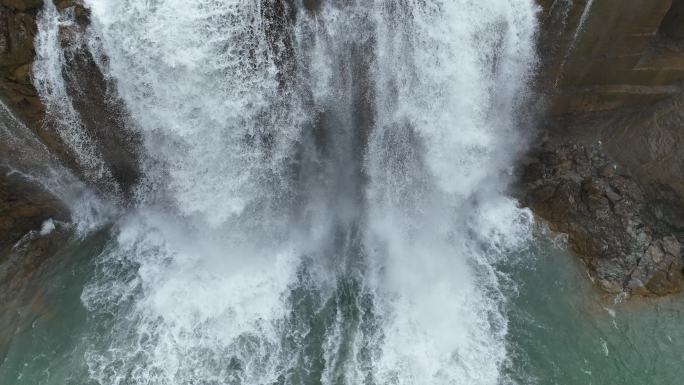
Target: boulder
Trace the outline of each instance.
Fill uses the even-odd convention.
[[[25,11],[32,10],[38,8],[43,4],[42,0],[0,0],[0,4],[13,9],[24,12]]]
[[[682,284],[682,256],[677,247],[684,231],[684,90],[684,0],[564,1],[539,0],[541,26],[539,52],[544,52],[536,85],[543,100],[539,126],[525,162],[518,186],[521,201],[530,207],[556,231],[568,233],[571,249],[585,261],[595,282],[607,292],[624,292],[641,295],[664,295],[680,291]]]
[[[46,220],[69,221],[69,211],[59,199],[50,193],[42,186],[28,179],[23,175],[8,168],[0,166],[0,252],[14,244],[30,231],[40,230],[42,225]]]
[[[520,192],[521,201],[549,224],[552,230],[568,234],[569,246],[585,263],[593,279],[602,290],[612,293],[624,293],[647,296],[672,294],[681,291],[684,283],[684,261],[682,257],[680,244],[676,237],[677,229],[660,221],[655,213],[657,208],[649,200],[645,190],[626,169],[620,168],[608,157],[599,143],[585,145],[547,141],[526,157],[526,165],[521,179]]]
[[[120,189],[121,196],[115,197],[124,202],[128,201],[138,180],[138,159],[139,137],[126,126],[126,111],[112,87],[100,71],[86,46],[85,35],[89,20],[89,12],[79,0],[55,0],[56,7],[65,17],[74,19],[73,25],[64,25],[60,31],[60,41],[65,52],[66,63],[63,72],[66,81],[67,91],[85,129],[97,145],[104,162],[111,171],[116,188],[98,182],[96,186],[104,195]],[[86,177],[79,168],[71,150],[59,137],[56,122],[46,116],[46,108],[31,81],[31,75],[35,53],[34,41],[37,33],[36,21],[42,0],[3,0],[0,7],[0,97],[17,116],[40,137],[47,147],[76,173]]]

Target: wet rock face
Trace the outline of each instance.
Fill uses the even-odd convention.
[[[26,11],[38,8],[42,5],[42,0],[1,0],[0,4],[10,8],[15,9],[21,11]]]
[[[624,292],[641,295],[665,295],[681,291],[683,260],[679,245],[684,238],[684,213],[684,55],[684,0],[655,0],[593,1],[539,0],[541,28],[539,44],[542,67],[537,79],[543,109],[536,138],[525,164],[519,187],[522,202],[531,208],[555,230],[569,234],[570,248],[584,260],[599,287],[611,293]]]
[[[320,8],[321,2],[323,0],[303,0],[303,4],[305,8],[311,11],[314,11]]]
[[[85,34],[89,23],[89,11],[81,5],[79,1],[63,0],[56,3],[58,10],[71,16],[76,23],[71,26],[65,26],[60,29],[60,42],[65,54],[65,66],[63,72],[66,81],[67,91],[78,114],[87,132],[95,141],[104,161],[108,166],[115,180],[122,189],[125,202],[132,196],[132,189],[139,179],[138,158],[138,150],[141,146],[141,138],[127,127],[125,106],[115,93],[115,86],[104,77],[87,47]],[[107,186],[97,186],[101,188],[107,188]]]
[[[69,14],[75,21],[74,26],[63,26],[60,31],[60,41],[65,52],[66,63],[63,71],[69,96],[87,132],[94,140],[103,159],[123,193],[122,201],[128,200],[139,177],[138,160],[139,137],[126,127],[126,114],[122,104],[114,93],[113,89],[101,73],[87,49],[84,35],[89,22],[89,13],[79,0],[53,0],[58,10],[64,14]],[[32,65],[35,58],[35,37],[37,33],[36,19],[43,4],[42,0],[0,0],[0,97],[41,139],[48,147],[55,154],[76,173],[80,174],[73,152],[59,139],[58,130],[46,116],[46,110],[31,80]],[[111,190],[110,186],[95,186],[106,192]]]
[[[670,40],[684,40],[684,1],[680,0],[673,0],[672,4],[661,25],[659,30],[659,34]]]
[[[643,257],[639,262],[637,268],[632,272],[628,286],[629,289],[639,294],[645,294],[652,293],[658,295],[663,295],[678,292],[681,290],[683,278],[681,273],[684,266],[682,262],[681,245],[677,239],[673,236],[667,236],[650,244]]]
[[[606,156],[601,144],[597,143],[592,145],[570,144],[547,141],[531,154],[527,160],[522,179],[522,202],[533,209],[538,216],[546,220],[553,230],[568,234],[570,248],[583,259],[597,285],[609,293],[626,293],[638,295],[664,295],[680,292],[684,283],[684,260],[682,256],[680,243],[675,236],[675,229],[659,221],[643,189],[627,170],[621,167]]]
[[[41,234],[37,231],[33,231],[24,235],[19,243],[9,249],[4,250],[0,249],[0,310],[0,363],[4,359],[11,342],[15,335],[22,333],[37,317],[49,317],[53,311],[46,299],[47,288],[45,287],[46,275],[52,266],[59,262],[49,260],[56,259],[73,232],[68,226],[58,225],[51,233]]]
[[[28,232],[41,229],[41,225],[48,219],[63,221],[69,221],[69,211],[60,200],[48,192],[41,186],[29,180],[24,176],[5,167],[0,167],[0,254],[5,249],[13,245]]]
[[[540,46],[544,65],[540,89],[548,92],[551,114],[556,115],[597,112],[642,105],[665,99],[680,92],[678,86],[684,79],[684,53],[678,48],[684,29],[679,22],[684,6],[684,0],[670,0],[570,1],[566,0],[551,1],[539,0],[543,10],[540,16],[543,32],[540,36]]]
[[[42,1],[3,0],[0,4],[0,91],[4,100],[8,102],[31,127],[38,127],[44,115],[44,110],[37,93],[31,82],[30,75],[34,55],[34,40],[37,30],[35,18]]]

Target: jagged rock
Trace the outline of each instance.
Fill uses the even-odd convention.
[[[30,181],[20,174],[12,171],[5,167],[0,167],[0,251],[12,246],[22,237],[29,232],[35,230],[40,230],[42,223],[49,219],[64,221],[69,221],[69,211],[59,199],[34,182]]]
[[[568,234],[570,248],[583,259],[596,283],[605,291],[613,293],[625,292],[638,295],[664,295],[681,291],[684,280],[684,263],[679,242],[675,237],[673,228],[665,226],[658,221],[643,189],[627,171],[619,169],[606,155],[600,144],[589,145],[558,143],[547,141],[527,158],[525,170],[521,178],[521,199],[524,204],[532,208],[537,215],[547,221],[553,230]]]
[[[64,25],[60,31],[60,41],[65,51],[66,64],[63,72],[66,80],[67,91],[86,131],[94,140],[117,185],[122,189],[124,201],[131,195],[138,178],[138,158],[139,138],[126,127],[125,109],[114,93],[86,48],[84,34],[89,22],[89,12],[79,0],[54,0],[57,9],[75,20],[74,26]],[[37,31],[36,19],[42,0],[3,0],[0,9],[0,97],[41,139],[48,147],[55,154],[76,173],[80,173],[74,155],[61,139],[51,121],[46,120],[46,109],[31,81],[32,66],[35,56],[34,42]],[[105,194],[112,190],[111,186],[98,186]]]
[[[65,53],[66,64],[63,73],[66,80],[67,90],[86,130],[96,141],[103,159],[108,166],[115,180],[122,189],[125,198],[129,198],[139,177],[137,149],[141,146],[140,137],[126,126],[126,112],[124,104],[115,93],[115,87],[109,83],[100,70],[86,45],[85,32],[88,25],[89,12],[77,1],[65,0],[58,3],[58,9],[70,14],[75,21],[74,25],[62,27],[59,32],[61,45]]]
[[[681,245],[675,237],[667,236],[652,243],[647,249],[643,256],[638,262],[637,267],[632,273],[629,279],[628,286],[633,293],[642,294],[648,294],[665,295],[679,292],[681,290],[683,281],[682,271],[684,268],[684,264],[682,260]]]
[[[86,27],[90,22],[90,10],[84,6],[82,0],[53,0],[57,8],[61,13],[69,9],[73,12],[74,18],[80,27]]]
[[[11,7],[0,7],[0,91],[4,100],[32,127],[38,127],[44,115],[44,110],[37,93],[30,81],[30,69],[35,54],[33,45],[36,32],[36,7],[27,7],[34,2],[8,1],[2,1]]]
[[[45,263],[58,254],[72,234],[72,230],[67,226],[57,225],[51,232],[42,234],[38,231],[33,231],[24,235],[19,243],[13,247],[5,250],[0,250],[0,315],[0,363],[3,360],[10,343],[14,336],[29,327],[35,318],[48,315],[51,311],[48,304],[45,300],[44,271],[58,262]]]
[[[25,11],[37,8],[42,5],[42,0],[1,0],[0,4],[20,11]]]
[[[522,201],[530,207],[555,230],[568,233],[570,248],[583,258],[598,286],[609,292],[629,292],[642,295],[663,295],[680,291],[682,286],[682,256],[678,250],[675,236],[684,234],[684,116],[684,27],[681,22],[684,11],[684,0],[626,0],[618,3],[609,1],[565,1],[537,0],[542,9],[539,50],[542,54],[537,88],[543,96],[540,106],[543,110],[537,141],[529,154],[518,186]]]

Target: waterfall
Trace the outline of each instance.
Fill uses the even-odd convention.
[[[505,384],[503,369],[507,364],[505,302],[497,264],[527,244],[531,216],[505,195],[510,166],[523,145],[519,112],[527,97],[527,84],[535,63],[533,45],[536,7],[532,0],[322,0],[84,0],[92,15],[86,44],[127,108],[129,127],[142,135],[141,180],[136,188],[134,207],[117,218],[114,237],[96,261],[97,270],[81,297],[94,327],[87,332],[85,354],[90,377],[100,384]],[[53,5],[47,5],[40,24],[36,83],[43,99],[65,117],[58,128],[72,149],[81,155],[82,168],[100,169],[97,160],[68,103],[55,35],[61,19]]]
[[[36,57],[33,69],[33,82],[46,108],[47,122],[51,122],[53,126],[44,125],[43,129],[56,131],[63,142],[71,151],[81,171],[89,181],[106,184],[115,195],[121,189],[112,178],[111,172],[107,167],[101,156],[98,146],[90,135],[86,131],[68,93],[62,70],[65,64],[65,57],[60,40],[60,28],[72,26],[74,22],[73,15],[66,14],[61,15],[53,3],[47,1],[38,18],[38,27],[40,32],[36,38]]]
[[[58,198],[71,208],[71,218],[77,226],[75,230],[81,234],[85,234],[99,227],[102,222],[117,214],[114,206],[98,197],[68,169],[59,163],[59,159],[53,155],[37,135],[22,123],[9,109],[4,103],[0,102],[0,153],[0,167],[8,169],[9,173],[19,175],[24,179],[38,185]]]
[[[369,192],[370,236],[379,251],[371,260],[380,261],[381,281],[379,291],[388,293],[391,318],[386,326],[386,340],[379,373],[382,383],[498,384],[500,380],[499,371],[506,358],[505,339],[506,323],[501,314],[501,302],[494,262],[525,239],[523,229],[528,220],[500,193],[502,173],[511,162],[516,148],[515,116],[531,63],[534,18],[526,2],[480,1],[476,4],[458,1],[427,3],[416,1],[394,2],[379,3],[377,117],[367,153],[371,182]]]

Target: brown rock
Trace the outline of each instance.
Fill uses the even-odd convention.
[[[28,86],[32,86],[31,79],[32,63],[27,63],[17,67],[14,71],[12,80],[13,80],[20,84]]]
[[[33,44],[33,40],[37,32],[34,17],[30,14],[19,12],[4,11],[3,13],[7,15],[4,19],[1,32],[5,35],[4,54],[0,59],[0,65],[5,66],[19,66],[32,62],[34,55]]]
[[[86,26],[89,24],[90,10],[84,6],[82,0],[54,0],[57,9],[61,12],[71,8],[74,13],[74,17],[77,23],[81,26]]]
[[[0,167],[0,252],[4,249],[11,246],[27,233],[34,230],[40,230],[42,223],[48,219],[63,221],[69,221],[69,213],[64,204],[56,197],[34,182],[27,179],[20,174],[16,173],[5,167]]]
[[[123,190],[123,195],[116,198],[126,200],[138,177],[137,150],[140,139],[125,127],[125,109],[119,101],[87,50],[83,33],[88,23],[89,13],[80,0],[61,0],[54,3],[66,18],[73,17],[76,22],[60,28],[60,39],[64,49],[66,60],[64,74],[68,92],[85,128],[96,143],[105,163],[109,166],[116,186],[108,185],[96,185],[103,194]],[[36,31],[36,15],[35,4],[39,5],[43,2],[4,0],[2,4],[11,8],[0,8],[0,98],[40,137],[47,147],[75,172],[81,174],[72,151],[60,140],[54,121],[46,120],[46,110],[31,80],[32,65],[35,56],[34,45]]]
[[[672,236],[662,238],[661,244],[663,251],[673,256],[677,257],[681,256],[681,245],[676,238]]]
[[[60,36],[65,55],[66,65],[64,71],[67,90],[85,128],[93,139],[95,138],[103,159],[108,166],[116,182],[122,189],[125,198],[129,198],[132,193],[132,189],[138,179],[138,157],[137,150],[140,146],[140,138],[126,126],[126,108],[114,92],[115,87],[104,77],[87,48],[83,36],[85,26],[78,24],[70,27],[60,29]],[[59,4],[67,4],[71,7],[83,8],[72,1],[65,1]],[[111,186],[97,186],[102,189],[107,189]]]
[[[582,257],[599,286],[609,292],[629,292],[642,295],[663,295],[678,292],[682,285],[682,258],[679,240],[672,234],[684,234],[684,88],[684,0],[627,0],[617,3],[608,1],[579,1],[567,2],[538,0],[542,8],[539,52],[544,52],[537,86],[548,98],[538,136],[545,141],[534,146],[529,157],[537,161],[526,161],[519,188],[522,200],[555,230],[568,233],[571,249]]]
[[[541,148],[531,154],[536,154],[536,162],[528,159],[526,168],[533,168],[531,172],[524,171],[525,177],[521,179],[520,191],[522,203],[533,209],[536,215],[546,220],[552,229],[567,234],[570,248],[583,259],[598,286],[607,292],[616,293],[625,292],[638,295],[664,295],[679,292],[684,282],[681,271],[684,264],[679,241],[672,235],[672,230],[658,221],[643,189],[629,174],[623,175],[605,172],[606,164],[615,164],[607,157],[600,144],[589,147],[582,145],[546,142]]]
[[[607,178],[614,176],[617,169],[617,165],[610,163],[612,164],[608,164],[600,169],[598,174],[602,177]]]
[[[30,68],[35,55],[33,46],[36,33],[35,13],[19,12],[14,9],[23,10],[18,4],[23,3],[28,6],[28,2],[15,1],[17,8],[11,9],[0,9],[0,96],[30,127],[37,131],[44,116],[44,109],[36,91],[30,81]]]
[[[317,10],[320,6],[320,0],[303,0],[304,7],[312,11]]]
[[[684,265],[680,251],[680,244],[674,237],[668,236],[655,242],[648,247],[644,256],[630,278],[633,282],[630,283],[635,293],[648,295],[650,294],[657,295],[664,295],[677,293],[681,291],[684,280],[684,276],[682,272]]]
[[[72,233],[67,227],[59,226],[49,234],[32,233],[23,238],[20,244],[10,250],[0,250],[0,309],[4,310],[0,314],[0,361],[7,352],[2,348],[7,348],[14,336],[24,331],[38,317],[45,317],[50,315],[51,309],[45,294],[47,288],[45,282],[46,270],[60,262],[55,256],[59,253]],[[53,263],[45,263],[51,259]]]
[[[0,4],[21,11],[25,11],[38,8],[43,5],[43,0],[0,0]]]

